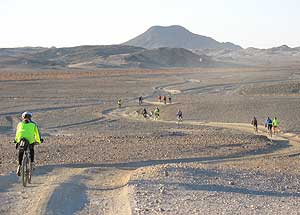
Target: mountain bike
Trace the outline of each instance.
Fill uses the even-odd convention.
[[[160,115],[158,112],[154,112],[154,120],[158,120],[159,119]]]
[[[27,184],[27,183],[31,184],[32,172],[32,165],[30,155],[29,142],[23,139],[22,139],[19,146],[20,148],[20,150],[24,150],[24,151],[21,168],[21,173],[22,183],[25,188]]]
[[[183,117],[177,116],[177,125],[180,126],[178,125],[183,123]]]
[[[272,136],[272,125],[267,125],[267,129],[270,136],[271,138]]]

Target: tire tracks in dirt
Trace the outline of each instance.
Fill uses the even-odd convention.
[[[6,214],[45,214],[49,215],[56,214],[106,214],[110,215],[117,214],[132,214],[131,209],[128,191],[128,184],[130,180],[130,175],[137,169],[146,165],[156,165],[160,163],[153,161],[152,163],[140,162],[140,166],[130,167],[125,164],[123,168],[119,167],[96,167],[62,167],[58,166],[55,168],[39,167],[33,178],[33,184],[26,188],[22,188],[21,184],[13,178],[14,184],[9,184],[4,192],[0,191],[0,210],[5,211]],[[272,139],[279,141],[289,141],[289,147],[281,148],[270,153],[241,156],[236,157],[220,158],[198,161],[195,162],[206,163],[234,161],[281,156],[287,156],[299,153],[299,136],[289,133],[286,134],[282,133]],[[252,127],[246,124],[240,123],[205,122],[195,121],[185,121],[184,124],[210,126],[214,127],[234,129],[246,132],[253,132]],[[106,112],[108,118],[118,118],[122,117],[131,120],[142,120],[133,115],[127,113],[131,112],[126,108],[120,109],[112,109]],[[9,207],[5,209],[1,205],[1,200],[5,197],[9,197],[6,203]],[[167,121],[159,120],[158,122],[163,123],[176,124],[176,121]],[[176,162],[176,160],[169,161],[166,159],[166,163]],[[261,134],[263,129],[259,127]],[[10,177],[17,177],[13,175]]]

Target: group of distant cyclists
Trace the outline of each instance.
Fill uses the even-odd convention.
[[[152,117],[155,119],[153,120],[158,120],[160,117],[160,109],[157,105],[154,110],[148,112],[146,108],[145,107],[137,112],[143,116],[144,118],[148,118]],[[159,102],[164,102],[164,104],[167,104],[167,99],[170,105],[172,102],[172,98],[169,96],[163,96],[159,95],[158,98]],[[183,119],[183,114],[181,110],[179,108],[176,114],[176,118],[178,123],[182,123]],[[143,105],[144,100],[143,96],[139,96],[138,98],[138,102],[139,106]],[[122,106],[122,100],[120,99],[118,99],[117,102],[119,108],[123,107]]]
[[[155,107],[154,111],[147,112],[146,108],[144,108],[142,113],[145,119],[146,118],[153,116],[154,118],[154,120],[158,120],[160,116],[160,110],[158,106],[156,107]],[[183,118],[183,114],[181,110],[179,108],[176,114],[176,115],[176,116],[178,123],[182,123]],[[165,105],[167,102],[167,97],[165,96],[162,97],[160,94],[158,97],[159,102],[161,102],[163,101]],[[143,96],[139,97],[139,104],[141,105],[143,101]],[[172,100],[170,96],[168,98],[169,103],[171,104],[172,102]]]
[[[160,110],[158,106],[152,111],[149,111],[149,113],[145,107],[144,107],[141,113],[145,119],[151,117],[155,118],[154,119],[154,120],[158,120],[160,116]]]
[[[280,123],[278,118],[276,117],[274,117],[273,121],[269,116],[265,121],[264,125],[267,130],[267,131],[272,138],[272,135],[277,133],[278,135],[279,131],[279,125]],[[258,122],[256,117],[254,116],[251,122],[251,123],[253,126],[255,132],[258,133]]]
[[[167,100],[168,100],[170,104],[172,103],[172,99],[169,95],[167,99],[167,97],[168,96],[163,96],[159,95],[158,97],[158,101],[160,102],[164,102],[164,104],[167,104]]]

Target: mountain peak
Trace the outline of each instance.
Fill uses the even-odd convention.
[[[179,25],[172,25],[170,26],[153,26],[148,29],[148,31],[166,30],[181,31],[190,32],[187,29]]]
[[[231,49],[235,50],[237,49],[241,49],[241,47],[229,42],[225,43],[221,43],[209,37],[204,36],[195,34],[191,32],[185,28],[179,25],[173,25],[169,26],[153,26],[147,30],[147,31],[131,40],[123,44],[128,45],[142,47],[148,49],[152,49],[164,47],[176,48],[195,49]]]

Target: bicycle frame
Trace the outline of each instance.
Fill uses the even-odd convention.
[[[22,183],[25,188],[27,184],[27,183],[31,183],[32,170],[31,159],[30,151],[29,147],[29,143],[25,142],[27,141],[22,140],[20,143],[20,147],[24,147],[24,152],[23,156],[21,169]]]

